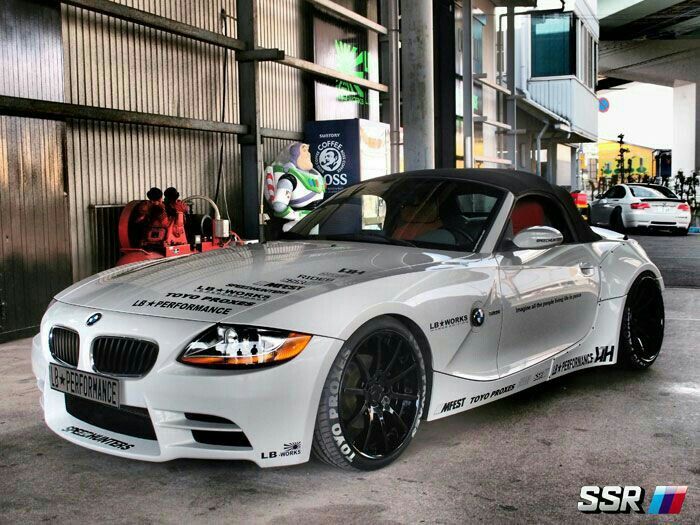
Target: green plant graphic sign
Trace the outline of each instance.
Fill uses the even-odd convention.
[[[335,57],[336,63],[335,67],[338,71],[364,79],[368,79],[370,58],[368,51],[359,51],[357,46],[340,40],[335,40]],[[339,91],[337,98],[338,101],[349,102],[354,102],[365,106],[369,103],[367,91],[360,86],[347,81],[337,80],[336,87]]]

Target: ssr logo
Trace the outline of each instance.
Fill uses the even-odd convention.
[[[578,510],[584,513],[645,513],[641,507],[645,493],[644,489],[638,486],[582,486],[580,494],[581,501],[578,502]]]
[[[644,513],[642,506],[646,490],[638,486],[582,486],[580,494],[580,500],[578,504],[578,510],[584,513]],[[664,514],[680,514],[687,491],[688,486],[657,486],[646,513],[655,515]]]

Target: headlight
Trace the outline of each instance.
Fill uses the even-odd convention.
[[[290,360],[302,352],[311,339],[310,335],[292,332],[260,328],[225,325],[217,325],[203,333],[195,341],[191,342],[177,360],[182,363],[195,366],[226,369],[233,368],[252,368],[280,364]]]

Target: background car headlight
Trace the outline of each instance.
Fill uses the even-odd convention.
[[[288,361],[298,355],[307,345],[311,339],[311,335],[271,329],[225,325],[217,325],[203,333],[195,341],[191,342],[177,360],[184,364],[213,368],[251,368],[279,364]]]

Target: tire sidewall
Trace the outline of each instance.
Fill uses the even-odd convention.
[[[662,319],[662,326],[665,327],[665,311],[662,294],[657,280],[654,276],[648,275],[643,275],[637,279],[628,293],[622,315],[622,320],[620,334],[619,346],[621,354],[621,364],[629,368],[638,369],[644,369],[648,368],[655,362],[659,355],[663,344],[663,338],[664,334],[663,327],[658,350],[652,359],[643,359],[634,352],[632,341],[631,312],[628,305],[630,297],[635,289],[646,282],[651,282],[656,289],[660,303]]]
[[[381,468],[392,462],[400,456],[409,444],[416,433],[421,420],[425,405],[427,385],[427,374],[424,360],[418,343],[412,333],[404,325],[394,318],[384,316],[370,321],[361,327],[346,341],[332,365],[322,391],[317,420],[317,425],[322,424],[330,425],[335,450],[349,466],[362,470],[372,470]],[[373,459],[365,457],[358,453],[345,438],[339,415],[339,394],[345,369],[356,347],[374,332],[387,329],[399,333],[407,340],[419,366],[421,381],[420,401],[415,419],[407,437],[402,445],[385,458],[379,459]]]

